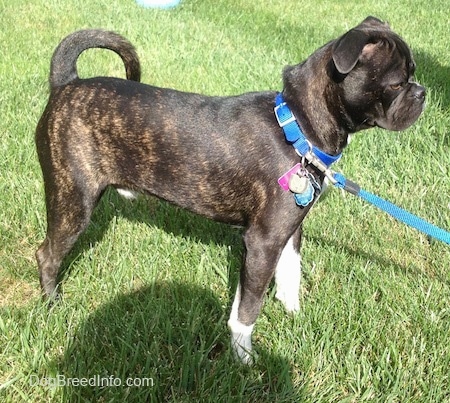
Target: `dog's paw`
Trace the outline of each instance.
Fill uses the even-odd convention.
[[[126,199],[130,200],[134,200],[138,198],[139,193],[131,190],[125,189],[117,188],[117,192],[123,197]]]
[[[251,335],[246,335],[239,333],[232,332],[231,339],[231,345],[235,358],[245,365],[252,365],[254,362],[254,355],[252,349]]]
[[[283,304],[285,308],[288,313],[295,313],[299,311],[300,310],[299,295],[298,293],[287,292],[286,290],[277,290],[275,297]]]
[[[254,356],[252,352],[252,344],[251,337],[254,325],[245,325],[236,320],[231,319],[228,321],[228,325],[231,331],[231,346],[235,357],[242,363],[246,365],[252,365],[254,361]]]

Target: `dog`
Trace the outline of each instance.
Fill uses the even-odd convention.
[[[87,226],[94,208],[107,187],[112,186],[129,196],[139,192],[155,196],[206,217],[245,228],[243,239],[245,250],[240,278],[228,323],[233,351],[242,362],[249,364],[253,361],[251,335],[269,283],[275,276],[276,296],[290,313],[299,311],[299,290],[301,274],[300,243],[302,235],[302,222],[321,193],[329,163],[324,169],[298,153],[283,133],[284,123],[274,111],[276,96],[283,97],[282,106],[289,108],[295,121],[311,150],[335,160],[347,145],[351,134],[374,126],[394,131],[406,129],[418,119],[425,105],[425,88],[414,81],[415,62],[408,46],[387,24],[373,17],[369,17],[340,37],[325,44],[302,63],[284,68],[282,92],[268,91],[225,97],[207,96],[140,84],[140,65],[135,49],[128,41],[118,34],[101,30],[82,30],[67,36],[57,47],[51,60],[49,101],[36,128],[36,145],[44,181],[47,215],[47,236],[36,253],[43,295],[52,300],[58,293],[58,273],[63,260]],[[76,67],[77,57],[88,48],[106,48],[118,54],[124,62],[127,79],[104,77],[79,79]],[[301,174],[290,175],[308,186],[314,184],[309,203],[298,204],[293,195],[302,193],[296,186],[282,189],[278,179],[299,163]]]

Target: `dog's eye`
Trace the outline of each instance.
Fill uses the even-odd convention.
[[[401,89],[402,89],[403,85],[404,84],[400,83],[398,84],[390,85],[390,88],[393,90],[397,91]]]

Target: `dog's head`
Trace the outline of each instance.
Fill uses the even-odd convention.
[[[375,126],[390,130],[404,130],[415,122],[423,110],[425,99],[425,89],[414,81],[415,64],[410,50],[406,43],[396,34],[392,31],[388,25],[373,17],[367,19],[335,41],[332,46],[332,59],[329,66],[329,71],[332,79],[340,85],[341,97],[345,110],[350,116],[357,129]]]

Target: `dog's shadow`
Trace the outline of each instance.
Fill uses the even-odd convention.
[[[291,364],[285,359],[262,349],[256,344],[257,361],[253,367],[248,367],[237,362],[232,352],[227,324],[229,309],[224,309],[216,295],[206,287],[174,281],[157,281],[129,294],[123,294],[97,309],[78,327],[69,345],[57,361],[52,363],[48,371],[66,379],[86,379],[94,385],[65,384],[63,392],[65,401],[169,401],[196,400],[196,396],[209,394],[214,401],[216,395],[229,396],[231,400],[240,401],[248,394],[248,400],[265,401],[276,401],[278,396],[286,396],[287,401],[299,401],[298,391],[293,386],[291,378]],[[167,233],[188,238],[196,242],[228,246],[230,274],[228,292],[231,300],[237,284],[243,251],[242,230],[209,220],[152,197],[140,197],[136,200],[125,200],[112,188],[106,191],[93,214],[90,225],[67,257],[62,270],[62,276],[70,275],[71,262],[102,240],[112,220],[119,217],[153,227],[164,229]],[[141,386],[127,386],[128,381],[141,383]]]
[[[421,78],[421,82],[427,89],[429,93],[432,92],[432,102],[438,102],[441,109],[446,112],[450,106],[450,87],[449,83],[450,71],[450,66],[442,64],[436,57],[426,52],[420,50],[418,51],[414,51],[415,58],[418,67],[418,71],[423,78]],[[438,144],[440,143],[450,147],[450,136],[446,136],[442,138],[438,131],[433,130],[434,136]],[[427,114],[426,107],[424,113]]]
[[[248,367],[236,362],[231,352],[226,321],[220,302],[212,291],[192,285],[173,282],[157,282],[129,294],[121,295],[95,311],[74,331],[70,343],[60,357],[50,364],[48,371],[63,381],[63,401],[146,401],[150,402],[179,401],[215,400],[224,401],[276,401],[281,395],[288,401],[300,401],[299,391],[293,385],[291,378],[292,365],[284,358],[257,347],[258,356],[254,366]]]
[[[442,109],[448,110],[450,103],[450,89],[448,77],[450,77],[450,66],[442,64],[435,56],[421,50],[413,50],[413,51],[417,65],[417,72],[424,77],[420,79],[421,82],[426,88],[431,89],[437,94],[436,98],[440,100]]]

